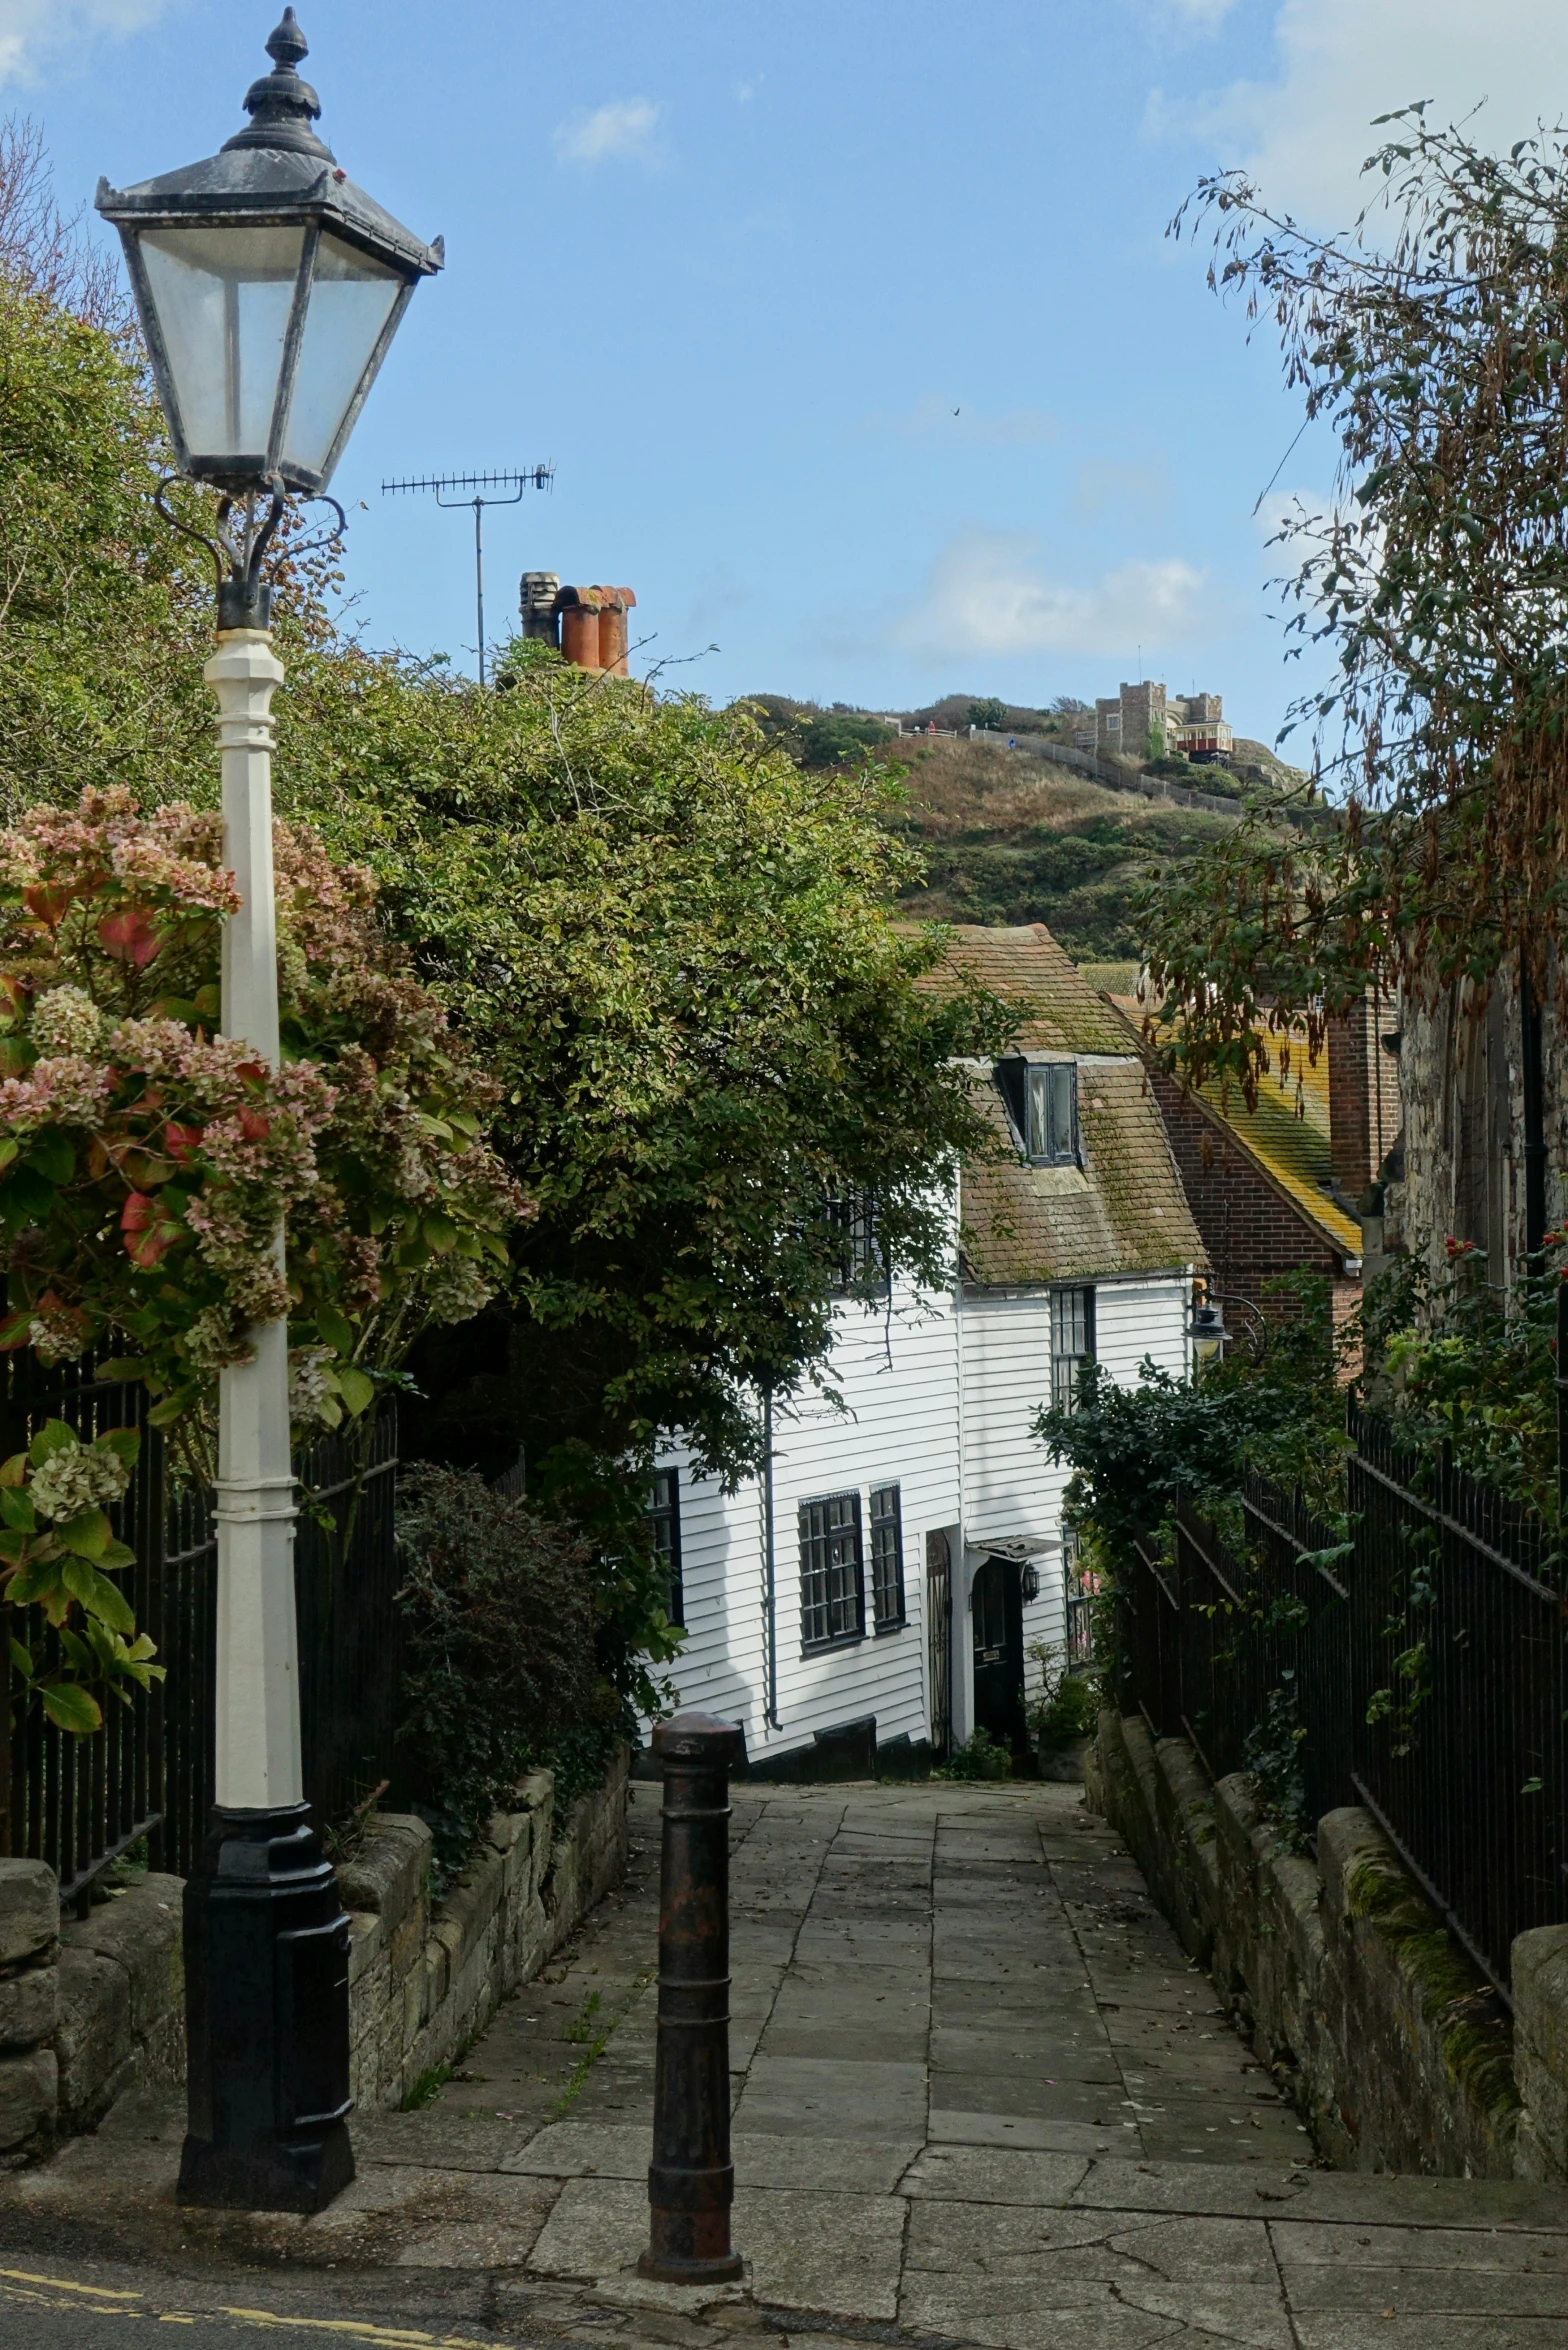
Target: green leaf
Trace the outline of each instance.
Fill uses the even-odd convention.
[[[134,1467],[139,1457],[142,1440],[139,1430],[129,1427],[122,1427],[102,1432],[94,1441],[98,1447],[111,1453],[128,1467]],[[99,1376],[104,1376],[100,1369]]]
[[[88,1691],[73,1683],[58,1682],[44,1685],[40,1692],[42,1704],[50,1720],[60,1729],[77,1736],[90,1735],[102,1726],[102,1711]]]
[[[368,1374],[352,1365],[340,1366],[337,1372],[337,1384],[351,1416],[358,1417],[375,1401],[376,1383]]]
[[[96,1377],[102,1381],[131,1383],[139,1381],[150,1367],[146,1359],[137,1357],[113,1357],[97,1365]]]
[[[351,1358],[355,1343],[354,1331],[346,1316],[334,1307],[327,1305],[319,1309],[315,1316],[316,1329],[322,1341],[333,1348],[340,1357]]]
[[[83,1599],[83,1604],[93,1616],[117,1633],[130,1634],[135,1631],[135,1613],[123,1592],[105,1576],[95,1571],[91,1594]]]
[[[422,1218],[423,1232],[430,1247],[439,1255],[450,1253],[458,1237],[458,1228],[453,1220],[440,1212],[428,1212]]]
[[[183,1417],[188,1402],[179,1393],[164,1398],[150,1407],[147,1414],[148,1424],[158,1428],[170,1426]]]
[[[8,1168],[20,1153],[20,1143],[16,1138],[8,1136],[0,1140],[0,1170]]]
[[[92,1597],[98,1576],[97,1570],[90,1560],[80,1555],[69,1555],[60,1569],[60,1584],[72,1599],[85,1607]]]
[[[29,1450],[28,1457],[35,1469],[60,1452],[75,1448],[79,1441],[74,1431],[63,1421],[50,1418],[36,1435]]]
[[[81,1560],[97,1560],[102,1556],[112,1538],[112,1529],[106,1513],[100,1508],[91,1508],[70,1521],[54,1526],[55,1538],[65,1550]]]
[[[135,1563],[136,1554],[132,1547],[117,1540],[111,1540],[99,1555],[97,1561],[100,1568],[106,1571],[118,1571]]]
[[[7,1526],[28,1534],[36,1532],[38,1523],[33,1504],[25,1491],[12,1487],[0,1488],[0,1520]]]
[[[13,1637],[8,1640],[9,1655],[12,1667],[26,1679],[31,1679],[33,1674],[33,1661],[30,1651]]]
[[[0,1186],[0,1210],[11,1230],[48,1216],[54,1211],[55,1186],[35,1170],[19,1163]]]
[[[28,1456],[24,1453],[18,1453],[9,1457],[0,1467],[0,1489],[20,1486],[24,1482]]]
[[[57,1129],[49,1128],[36,1135],[27,1148],[25,1166],[43,1177],[55,1188],[69,1183],[75,1171],[76,1153],[68,1137]]]

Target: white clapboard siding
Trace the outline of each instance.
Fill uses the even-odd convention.
[[[968,1292],[961,1302],[960,1325],[963,1524],[968,1572],[954,1601],[967,1628],[969,1582],[987,1542],[1043,1542],[1048,1546],[1034,1561],[1039,1580],[1038,1596],[1023,1609],[1025,1651],[1036,1642],[1059,1647],[1066,1631],[1061,1515],[1069,1468],[1051,1462],[1032,1425],[1051,1392],[1051,1315],[1048,1289],[1005,1293]],[[1135,1384],[1145,1356],[1179,1376],[1185,1365],[1190,1283],[1182,1278],[1113,1281],[1096,1286],[1096,1353],[1104,1368],[1121,1383]],[[972,1720],[968,1691],[970,1658],[961,1657],[965,1692],[958,1707],[960,1729]],[[1030,1658],[1025,1681],[1031,1694],[1041,1667]]]
[[[766,1724],[765,1571],[760,1482],[752,1481],[725,1497],[714,1480],[690,1480],[678,1443],[663,1456],[681,1467],[681,1532],[687,1642],[671,1672],[682,1701],[743,1722],[751,1757],[757,1761],[809,1744],[814,1734],[874,1714],[879,1742],[929,1736],[924,1617],[924,1561],[926,1532],[953,1527],[959,1519],[957,1341],[953,1300],[898,1290],[891,1309],[840,1308],[832,1366],[841,1406],[811,1388],[774,1406],[774,1455],[778,1728]],[[849,1490],[861,1495],[868,1631],[857,1643],[802,1654],[798,1514],[800,1503]],[[878,1634],[872,1625],[869,1494],[883,1484],[900,1488],[906,1613],[902,1629]]]

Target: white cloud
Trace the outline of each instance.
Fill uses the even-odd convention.
[[[606,161],[630,161],[654,164],[660,159],[655,136],[662,111],[657,103],[643,97],[610,101],[591,113],[578,115],[558,126],[554,134],[555,150],[559,159],[590,167]]]
[[[54,56],[64,52],[77,61],[85,44],[101,36],[124,37],[150,25],[166,12],[171,0],[0,0],[0,83],[33,83]]]
[[[1088,654],[1131,662],[1141,644],[1147,662],[1200,634],[1213,617],[1207,606],[1206,575],[1180,557],[1128,561],[1097,579],[1074,580],[1045,577],[1038,564],[1038,542],[1022,534],[975,530],[955,541],[935,564],[921,602],[893,625],[891,645],[937,666],[963,654],[998,657],[1054,653]]]
[[[1428,119],[1459,119],[1487,100],[1474,128],[1482,144],[1500,150],[1533,128],[1541,115],[1554,122],[1568,88],[1568,10],[1561,0],[1496,0],[1485,9],[1472,0],[1281,0],[1274,26],[1281,71],[1273,81],[1240,80],[1196,103],[1153,94],[1150,123],[1164,135],[1198,136],[1224,163],[1246,167],[1271,203],[1337,224],[1351,218],[1371,192],[1358,168],[1386,134],[1370,127],[1374,117],[1424,97],[1432,101]]]

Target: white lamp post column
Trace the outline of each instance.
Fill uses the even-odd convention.
[[[96,209],[119,229],[177,472],[222,493],[213,539],[164,508],[174,525],[204,539],[218,562],[219,649],[204,672],[220,703],[225,849],[243,903],[224,933],[222,1027],[275,1065],[279,1044],[271,826],[272,697],[284,675],[271,647],[264,555],[291,497],[321,498],[418,282],[443,267],[442,244],[426,245],[349,179],[315,129],[321,101],[297,70],[308,48],[291,6],[265,44],[272,67],[245,94],[246,123],[214,156],[121,190],[100,182]],[[347,1919],[304,1801],[293,1569],[294,1510],[288,1422],[287,1321],[252,1330],[253,1359],[220,1377],[215,1806],[200,1861],[187,1878],[184,1901],[189,2120],[178,2189],[183,2202],[305,2212],[320,2210],[352,2177]]]
[[[299,1804],[303,1797],[293,1550],[295,1513],[289,1430],[287,1324],[278,1320],[252,1330],[253,1360],[221,1373],[217,1497],[218,1561],[215,1795],[225,1809],[272,1809]],[[224,927],[221,1027],[274,1066],[279,1054],[276,930],[271,824],[272,697],[285,676],[266,631],[240,630],[225,634],[203,674],[219,700],[225,861],[235,875],[242,906]]]

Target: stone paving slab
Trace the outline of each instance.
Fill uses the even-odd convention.
[[[737,1931],[732,2040],[736,2241],[748,2264],[743,2283],[698,2293],[641,2281],[655,2034],[654,1789],[636,1790],[632,1887],[586,1924],[565,1961],[513,1999],[424,2111],[357,2117],[358,2181],[320,2218],[183,2213],[173,2199],[183,2117],[165,2101],[134,2096],[45,2170],[0,2181],[0,2246],[110,2248],[122,2259],[243,2263],[245,2305],[264,2313],[316,2278],[317,2309],[374,2311],[472,2343],[715,2350],[738,2332],[787,2336],[789,2350],[838,2350],[901,2339],[913,2350],[1226,2350],[1561,2350],[1568,2337],[1568,2194],[1522,2183],[1358,2176],[1317,2169],[1308,2139],[1147,1900],[1125,1854],[1069,1788],[738,1789],[734,1868],[739,1904],[760,1914]]]

